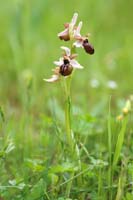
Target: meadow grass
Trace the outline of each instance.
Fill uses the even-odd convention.
[[[116,118],[122,111],[125,105],[127,99],[132,99],[132,93],[133,81],[132,76],[133,72],[132,43],[133,43],[132,14],[133,1],[116,0],[103,0],[99,1],[87,0],[77,2],[77,0],[66,1],[30,0],[8,0],[1,1],[0,12],[0,125],[0,200],[70,200],[133,200],[133,144],[132,119],[131,112],[126,115],[123,120],[116,120]],[[85,66],[84,70],[75,72],[72,80],[71,87],[72,108],[71,109],[71,127],[75,137],[70,141],[76,153],[71,152],[66,137],[65,116],[65,95],[60,82],[50,85],[42,80],[52,74],[50,70],[54,67],[53,61],[58,59],[60,55],[60,46],[67,44],[57,39],[57,33],[63,29],[63,23],[70,20],[74,12],[79,12],[79,19],[84,21],[83,32],[91,32],[91,42],[95,48],[95,52],[94,56],[88,56],[84,54],[82,49],[78,50],[80,63]]]

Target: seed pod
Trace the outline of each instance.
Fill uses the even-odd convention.
[[[83,41],[83,45],[85,52],[86,50],[86,53],[90,54],[94,54],[94,47],[89,43],[88,39],[86,39]]]
[[[69,60],[65,59],[64,62],[65,63],[60,66],[60,70],[59,73],[64,76],[67,76],[71,74],[73,69],[70,65]]]

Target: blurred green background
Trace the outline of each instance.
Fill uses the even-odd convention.
[[[79,55],[78,59],[81,64],[86,67],[80,71],[77,70],[73,78],[72,91],[73,100],[74,104],[89,112],[103,112],[106,106],[108,107],[109,96],[112,95],[112,103],[114,99],[113,107],[115,107],[118,100],[128,98],[132,92],[133,80],[132,78],[133,72],[132,46],[133,42],[133,22],[132,24],[133,14],[132,10],[133,6],[133,1],[117,0],[101,0],[97,1],[91,0],[84,0],[80,1],[74,0],[69,1],[35,0],[1,0],[0,13],[0,100],[0,105],[8,107],[10,109],[21,110],[24,104],[25,88],[25,79],[26,73],[30,74],[33,78],[32,95],[31,108],[37,113],[48,110],[48,102],[51,97],[59,97],[57,101],[61,102],[62,100],[59,83],[50,85],[44,82],[42,78],[47,78],[51,76],[51,70],[54,66],[53,61],[58,59],[61,54],[60,46],[69,44],[58,39],[57,34],[64,29],[63,24],[70,21],[74,12],[78,12],[79,16],[78,20],[82,20],[83,22],[82,34],[84,35],[89,32],[91,33],[90,42],[95,46],[95,55],[91,56],[87,55],[82,49],[78,50]]]
[[[110,95],[111,97],[111,115],[115,121],[116,116],[120,114],[126,99],[130,97],[133,92],[133,13],[133,0],[85,0],[79,1],[75,0],[67,1],[60,0],[56,1],[50,0],[0,0],[0,159],[0,173],[1,181],[0,185],[8,185],[9,181],[15,179],[19,184],[22,180],[27,186],[36,184],[36,180],[40,180],[39,172],[47,173],[47,168],[60,162],[63,154],[57,135],[58,130],[64,135],[64,97],[60,82],[52,84],[44,82],[42,78],[49,78],[52,74],[51,69],[55,67],[53,61],[58,60],[62,53],[60,46],[67,46],[69,42],[60,41],[56,35],[64,29],[63,23],[70,22],[74,12],[78,12],[79,16],[78,21],[83,20],[83,26],[81,34],[85,35],[89,32],[91,33],[90,42],[95,48],[95,54],[91,56],[85,53],[83,49],[77,49],[79,63],[84,66],[84,70],[77,70],[74,74],[72,82],[73,122],[73,127],[74,133],[79,134],[82,141],[86,140],[86,144],[89,152],[95,157],[99,157],[100,152],[104,152],[106,158],[107,148],[107,120]],[[16,197],[15,190],[2,190],[2,194],[7,200]],[[129,155],[129,145],[132,153],[132,141],[130,145],[130,134],[128,134],[127,151],[125,155]],[[119,129],[115,123],[111,127],[114,135],[117,136]],[[93,186],[90,178],[89,180],[92,191],[96,191],[93,187],[98,180],[94,179]],[[39,159],[38,163],[43,168],[37,168],[36,163],[33,159]],[[93,126],[93,114],[96,121]],[[43,167],[47,167],[45,172]],[[9,155],[5,155],[12,151]]]

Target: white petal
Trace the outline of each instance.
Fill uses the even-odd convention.
[[[63,63],[63,58],[60,58],[59,61],[54,61],[53,63],[57,66],[61,66],[64,62]]]
[[[73,60],[70,61],[71,66],[74,68],[82,69],[84,67],[80,65],[77,61],[73,59]]]
[[[65,30],[59,33],[58,32],[58,37],[63,36],[69,34],[68,29],[67,27]]]
[[[44,81],[49,82],[54,82],[58,80],[59,80],[59,75],[52,75],[52,77],[48,79],[43,79]]]
[[[70,23],[73,28],[76,23],[78,17],[78,13],[74,13],[73,17],[72,18],[71,23]]]
[[[63,49],[68,57],[70,56],[71,52],[69,48],[64,46],[62,46],[61,49]]]
[[[80,21],[78,26],[76,30],[75,31],[74,35],[76,38],[76,36],[80,37],[81,36],[80,32],[82,27],[82,23],[83,25],[82,21]]]
[[[81,47],[83,48],[82,43],[83,42],[78,40],[72,44],[74,45],[74,46],[78,48]]]

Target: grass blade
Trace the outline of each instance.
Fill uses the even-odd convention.
[[[108,175],[108,179],[109,193],[109,200],[112,200],[112,161],[111,156],[112,158],[111,154],[112,156],[112,139],[111,124],[111,119],[110,104],[111,98],[110,96],[109,107],[108,122],[108,145],[109,159],[109,164]]]
[[[122,127],[118,135],[118,137],[115,150],[113,161],[113,168],[116,166],[119,158],[123,143],[124,139],[125,132],[127,124],[127,117],[126,117],[123,122]]]

